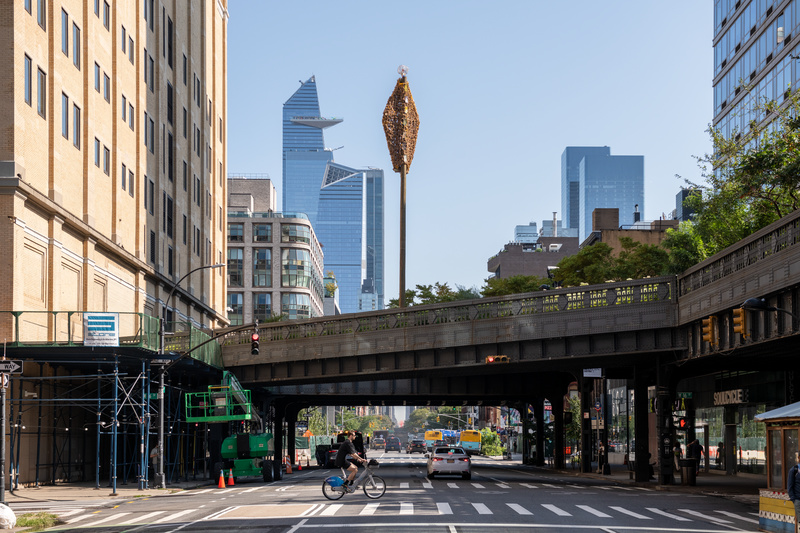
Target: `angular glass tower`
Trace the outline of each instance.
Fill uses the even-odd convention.
[[[283,212],[304,212],[310,219],[324,252],[324,272],[333,271],[339,288],[339,302],[342,314],[384,308],[384,249],[383,170],[373,168],[355,169],[333,162],[333,152],[324,147],[323,130],[342,121],[321,117],[315,79],[311,76],[283,106]]]

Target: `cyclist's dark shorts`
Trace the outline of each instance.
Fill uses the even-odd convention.
[[[345,459],[344,462],[344,464],[340,467],[345,469],[347,469],[353,464],[349,459]]]

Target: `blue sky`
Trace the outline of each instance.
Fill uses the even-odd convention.
[[[712,1],[674,0],[667,3],[644,0],[499,1],[290,1],[229,0],[228,53],[228,173],[268,173],[281,196],[281,107],[303,81],[315,74],[323,116],[344,118],[344,122],[325,131],[326,146],[336,148],[335,161],[349,166],[385,169],[386,300],[397,297],[399,250],[399,177],[392,170],[380,117],[398,76],[396,70],[401,63],[409,66],[408,77],[421,122],[415,157],[407,181],[407,287],[438,282],[481,288],[488,275],[487,260],[513,238],[514,225],[551,219],[555,210],[561,220],[560,156],[566,146],[609,146],[614,155],[643,155],[645,159],[645,221],[671,214],[683,178],[700,180],[695,158],[711,148],[706,130],[712,118]]]

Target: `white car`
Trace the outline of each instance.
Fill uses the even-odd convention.
[[[432,479],[438,474],[461,475],[463,479],[471,479],[471,461],[469,456],[464,448],[457,446],[437,446],[427,455],[428,459],[427,464],[427,476]]]

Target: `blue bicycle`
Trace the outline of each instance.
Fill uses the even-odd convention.
[[[345,494],[355,492],[360,485],[363,489],[363,492],[368,498],[375,499],[382,497],[386,490],[386,486],[385,482],[381,477],[374,474],[372,468],[378,468],[379,464],[375,459],[371,459],[366,464],[364,469],[351,486],[345,485],[346,475],[345,468],[341,468],[342,476],[330,476],[323,481],[322,487],[322,491],[325,497],[330,500],[337,500],[343,497]]]

